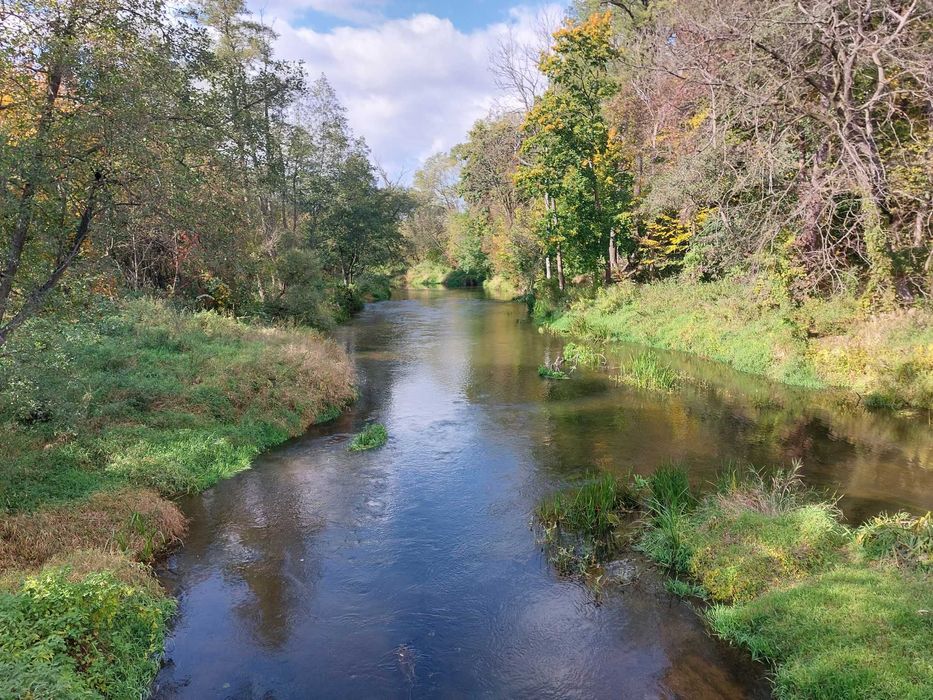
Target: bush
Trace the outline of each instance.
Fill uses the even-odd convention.
[[[108,573],[92,573],[75,582],[67,568],[46,570],[25,580],[17,594],[0,593],[0,698],[137,698],[146,694],[148,686],[158,667],[158,656],[163,648],[165,624],[174,610],[174,602],[146,589],[127,585]]]

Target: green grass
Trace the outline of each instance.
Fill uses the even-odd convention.
[[[620,523],[620,514],[633,507],[636,503],[632,490],[625,482],[610,474],[604,474],[566,491],[559,492],[544,500],[537,509],[537,516],[544,526],[550,528],[556,527],[591,538],[607,537]]]
[[[594,349],[585,345],[572,342],[567,342],[563,348],[562,353],[564,360],[574,366],[581,365],[585,367],[595,368],[606,364],[606,357]]]
[[[0,592],[0,698],[140,698],[158,668],[158,659],[163,649],[165,625],[176,607],[173,601],[148,588],[128,585],[106,572],[91,573],[75,580],[69,569],[47,569],[26,579],[15,593]]]
[[[582,297],[561,312],[546,300],[535,318],[558,332],[601,341],[619,341],[691,353],[731,365],[736,369],[805,388],[841,387],[854,391],[872,410],[898,410],[905,407],[933,409],[933,312],[923,309],[867,317],[857,301],[843,297],[810,300],[794,306],[768,286],[730,280],[696,284],[679,278],[646,285],[624,283],[599,291],[595,298]]]
[[[349,445],[348,449],[355,452],[371,450],[381,447],[388,441],[388,433],[385,427],[380,424],[371,424],[355,436]]]
[[[568,374],[561,370],[552,369],[546,365],[540,365],[538,368],[538,373],[539,377],[552,380],[564,380],[569,378]]]
[[[929,611],[933,610],[933,582],[928,578],[906,574],[896,569],[844,565],[806,579],[796,585],[776,588],[750,601],[734,606],[715,606],[707,612],[710,625],[718,635],[751,651],[755,657],[775,664],[775,696],[782,699],[835,700],[920,700],[933,697],[933,623]]]
[[[640,482],[645,515],[640,549],[679,576],[667,585],[669,591],[714,602],[706,614],[713,631],[775,666],[775,693],[778,698],[840,700],[844,698],[924,698],[933,696],[933,618],[933,583],[928,566],[933,559],[933,517],[880,516],[853,531],[843,525],[837,507],[802,485],[798,466],[786,472],[725,472],[715,489],[699,500],[687,494],[686,473],[670,467]]]
[[[248,467],[259,452],[304,432],[314,422],[332,417],[354,397],[352,367],[339,345],[313,332],[257,327],[212,313],[186,313],[154,301],[140,300],[86,310],[79,321],[55,314],[41,317],[18,331],[0,357],[0,578],[24,581],[0,595],[0,697],[71,698],[142,697],[157,667],[154,654],[161,649],[166,621],[173,608],[146,571],[135,571],[128,556],[147,562],[184,532],[184,518],[167,497],[208,487]],[[18,574],[70,554],[83,569],[80,577],[67,568],[49,568],[41,574]]]
[[[129,484],[151,486],[168,495],[200,490],[248,467],[257,453],[301,433],[323,413],[352,399],[352,370],[335,344],[311,332],[264,329],[208,313],[182,313],[156,302],[136,301],[117,307],[107,307],[77,323],[53,317],[40,318],[13,338],[0,360],[0,509],[11,513],[85,498],[96,491]]]
[[[679,374],[661,362],[655,354],[648,352],[637,355],[629,362],[621,367],[620,374],[615,378],[621,383],[628,384],[644,390],[667,392],[673,391],[680,383],[681,379]]]

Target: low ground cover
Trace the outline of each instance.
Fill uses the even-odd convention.
[[[595,340],[619,341],[696,354],[784,383],[811,388],[840,387],[853,391],[867,408],[933,408],[933,312],[919,309],[867,316],[856,300],[839,297],[827,300],[813,299],[797,305],[778,300],[771,290],[732,280],[709,283],[692,283],[677,279],[650,284],[621,283],[581,298],[562,311],[548,301],[538,318],[553,330]]]
[[[775,694],[781,698],[924,698],[933,696],[933,663],[929,654],[933,639],[933,516],[881,515],[859,527],[846,526],[834,501],[805,488],[797,467],[787,472],[727,472],[708,493],[699,496],[690,488],[685,470],[667,466],[648,478],[603,476],[545,500],[537,513],[549,541],[559,543],[553,561],[564,572],[576,571],[565,561],[578,550],[595,563],[602,543],[612,543],[626,523],[637,522],[636,534],[627,533],[636,546],[670,574],[670,591],[704,601],[702,613],[714,632],[773,665]],[[554,531],[576,534],[585,545],[574,551]]]

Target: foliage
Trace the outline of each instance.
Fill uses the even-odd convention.
[[[165,624],[175,608],[174,602],[145,588],[127,585],[107,573],[92,573],[73,581],[69,569],[53,569],[26,578],[17,593],[0,593],[0,696],[31,698],[130,698],[144,695],[158,667],[158,657],[163,648]]]
[[[538,373],[539,377],[552,380],[562,380],[569,379],[569,375],[562,370],[553,368],[546,365],[540,365],[538,368]]]
[[[380,424],[375,423],[369,425],[362,431],[356,435],[350,443],[348,450],[356,452],[365,451],[375,449],[384,446],[388,440],[388,433],[385,427]]]
[[[145,293],[175,299],[190,307],[288,318],[325,328],[347,313],[346,294],[333,290],[402,260],[403,242],[399,229],[414,205],[406,190],[379,179],[365,143],[351,133],[345,111],[325,77],[310,83],[303,66],[278,60],[274,54],[275,33],[248,12],[243,1],[200,0],[188,9],[176,4],[100,0],[78,3],[13,1],[1,9],[4,30],[0,45],[0,223],[0,344],[53,300]]]
[[[0,435],[0,506],[7,510],[28,510],[47,503],[72,501],[116,484],[148,485],[169,494],[202,489],[246,467],[259,451],[300,433],[328,407],[345,405],[353,397],[351,368],[334,343],[307,331],[290,331],[246,325],[210,312],[190,313],[175,311],[162,303],[142,300],[87,310],[83,321],[49,317],[36,320],[8,345],[8,352],[0,358]]]

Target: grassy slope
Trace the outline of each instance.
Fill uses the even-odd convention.
[[[312,332],[260,328],[208,313],[182,314],[154,301],[137,301],[106,309],[77,323],[44,317],[21,331],[0,356],[0,591],[0,688],[0,697],[47,697],[138,697],[154,670],[150,653],[161,648],[164,625],[173,605],[131,560],[146,560],[183,533],[184,517],[166,497],[205,488],[248,467],[258,452],[298,434],[353,398],[352,369],[340,346]]]
[[[836,386],[851,389],[864,396],[870,406],[933,408],[933,315],[923,311],[865,318],[854,302],[843,300],[809,302],[798,309],[776,303],[766,291],[731,281],[695,285],[673,280],[644,286],[625,284],[600,291],[596,298],[578,301],[564,314],[548,323],[553,329],[595,339],[631,342],[648,346],[693,353],[788,384],[814,388]]]
[[[646,553],[692,583],[683,590],[701,594],[715,604],[705,614],[715,633],[750,650],[757,657],[775,665],[775,691],[778,698],[872,699],[924,698],[933,696],[933,663],[929,654],[933,639],[929,610],[933,607],[933,523],[927,518],[878,519],[883,525],[868,525],[854,532],[841,524],[837,510],[830,504],[813,501],[794,478],[769,481],[756,476],[750,481],[736,481],[703,499],[696,508],[668,507],[665,497],[648,519],[642,545]],[[881,535],[871,534],[873,527],[881,527]]]

